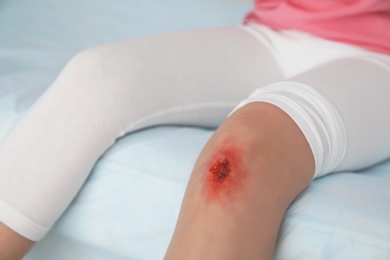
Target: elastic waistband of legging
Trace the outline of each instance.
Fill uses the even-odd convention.
[[[378,63],[385,68],[390,69],[390,56],[384,54],[371,51],[349,44],[325,39],[302,31],[294,30],[276,30],[260,24],[250,23],[239,27],[253,36],[260,42],[267,47],[279,64],[286,78],[292,77],[322,64],[345,58],[359,58],[369,60]]]

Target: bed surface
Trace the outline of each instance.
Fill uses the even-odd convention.
[[[120,139],[99,160],[85,185],[72,204],[47,237],[39,242],[25,260],[64,259],[162,259],[174,229],[184,191],[197,155],[213,131],[209,129],[169,126],[162,126],[129,134]],[[0,140],[18,119],[50,84],[68,60],[83,49],[119,40],[185,29],[239,24],[243,15],[251,6],[251,0],[131,0],[97,1],[21,0],[0,1]],[[286,214],[277,244],[276,259],[390,259],[390,160],[364,171],[339,173],[315,180],[308,189],[297,198]]]

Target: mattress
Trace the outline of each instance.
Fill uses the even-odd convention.
[[[68,209],[46,237],[24,258],[28,260],[62,259],[162,259],[173,232],[184,193],[192,168],[201,149],[214,130],[201,128],[177,126],[161,126],[125,135],[121,138],[99,159],[83,187]],[[34,0],[2,0],[0,6],[0,138],[4,137],[20,117],[52,82],[68,60],[81,50],[110,42],[149,35],[195,28],[235,25],[241,23],[243,14],[250,9],[252,2],[248,0],[131,0],[96,1],[90,0]],[[315,180],[291,205],[285,215],[276,246],[275,259],[390,259],[390,160],[360,171],[333,174]]]

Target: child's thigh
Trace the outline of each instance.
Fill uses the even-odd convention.
[[[249,33],[239,27],[229,27],[192,30],[165,34],[120,42],[91,49],[83,52],[76,56],[67,66],[55,84],[55,91],[63,97],[64,93],[57,90],[62,88],[67,92],[79,93],[76,96],[84,96],[89,93],[93,93],[92,99],[82,101],[97,113],[120,114],[124,117],[117,120],[121,124],[122,132],[148,126],[165,123],[174,124],[191,124],[205,126],[216,126],[222,121],[237,102],[244,98],[254,89],[282,79],[283,77],[279,67],[269,50],[259,41]]]
[[[364,168],[384,160],[390,157],[390,99],[390,67],[378,60],[357,57],[353,58],[343,59],[320,66],[293,78],[291,80],[309,85],[317,90],[321,93],[335,106],[341,117],[344,125],[346,136],[344,141],[340,140],[339,145],[344,142],[346,147],[345,151],[345,155],[340,164],[336,167],[335,171],[352,170]]]

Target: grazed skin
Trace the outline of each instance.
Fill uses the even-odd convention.
[[[209,170],[210,173],[213,174],[214,178],[214,182],[215,181],[219,183],[223,183],[226,178],[229,177],[229,173],[231,172],[229,160],[225,158],[223,161],[219,161],[219,160],[213,164]]]
[[[206,171],[204,181],[204,187],[203,192],[208,203],[217,201],[224,202],[233,198],[236,193],[241,189],[243,179],[246,173],[244,169],[242,169],[242,152],[232,139],[226,139],[221,144],[213,153],[210,160],[206,162],[205,167]]]

